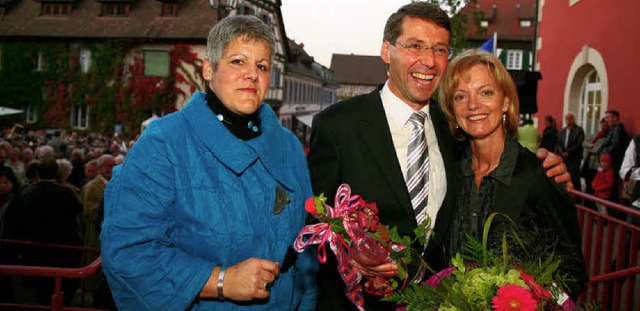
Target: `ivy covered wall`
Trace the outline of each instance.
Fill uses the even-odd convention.
[[[182,44],[170,45],[169,75],[164,77],[144,76],[143,46],[149,43],[123,40],[107,40],[99,43],[47,42],[0,42],[0,106],[10,107],[24,110],[23,114],[1,117],[0,126],[9,127],[16,123],[20,123],[27,129],[57,128],[70,129],[73,105],[85,105],[89,114],[88,131],[111,135],[115,124],[122,124],[125,136],[135,136],[139,131],[141,122],[149,117],[153,112],[163,114],[175,111],[177,101],[191,95],[185,93],[184,88],[192,92],[203,87],[201,75],[202,63],[190,45]],[[83,48],[90,51],[90,66],[88,72],[82,72],[80,64],[80,52]],[[26,112],[28,107],[34,108],[37,114],[37,123],[26,124]]]

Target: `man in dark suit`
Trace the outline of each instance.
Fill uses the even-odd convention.
[[[22,196],[27,217],[27,233],[29,240],[51,244],[82,246],[82,241],[79,235],[77,218],[81,211],[82,207],[74,192],[69,188],[55,183],[58,167],[55,158],[46,158],[41,161],[39,168],[39,182],[28,189]],[[80,255],[79,251],[66,249],[37,247],[25,258],[25,262],[29,265],[56,267],[80,267]],[[37,296],[40,303],[49,304],[53,288],[53,280],[45,278],[35,278]],[[70,305],[77,287],[77,280],[64,279],[63,286],[65,305]]]
[[[389,81],[372,93],[356,97],[329,107],[314,118],[308,160],[314,194],[325,193],[331,205],[337,188],[342,182],[351,185],[352,193],[361,195],[365,200],[376,202],[379,210],[381,223],[398,229],[399,235],[412,235],[417,222],[406,183],[408,147],[413,126],[409,119],[414,112],[419,111],[425,114],[424,129],[429,158],[427,207],[419,214],[425,213],[432,220],[432,234],[423,255],[434,269],[442,268],[448,259],[443,248],[452,211],[445,195],[454,192],[450,174],[444,173],[452,169],[454,158],[454,142],[439,104],[431,98],[444,74],[448,61],[451,28],[449,17],[438,6],[424,2],[416,2],[405,5],[389,17],[385,26],[381,57],[388,66]],[[356,310],[344,294],[345,286],[337,272],[335,258],[329,255],[328,263],[320,265],[318,301],[317,310]],[[366,267],[361,272],[372,275],[393,276],[397,271],[397,266],[391,262],[375,267]],[[365,310],[394,310],[393,304],[382,302],[376,297],[365,295]],[[561,181],[569,181],[569,176],[561,163],[550,174],[563,176]],[[558,163],[559,157],[549,157],[546,167]]]
[[[584,132],[582,128],[575,123],[575,114],[568,112],[565,117],[566,125],[561,131],[559,135],[558,147],[558,151],[562,157],[567,167],[568,171],[572,177],[572,181],[574,185],[580,188],[580,173],[579,175],[581,161],[583,156],[583,150]]]

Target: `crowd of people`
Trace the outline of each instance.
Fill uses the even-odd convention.
[[[400,235],[411,235],[417,226],[429,218],[428,241],[420,253],[435,269],[444,268],[467,235],[479,236],[484,218],[495,211],[508,215],[522,227],[548,230],[563,251],[557,255],[565,260],[560,268],[576,281],[563,289],[575,300],[587,282],[574,205],[566,190],[580,183],[584,134],[571,114],[566,116],[567,128],[558,131],[552,117],[547,118],[541,146],[547,148],[536,153],[517,144],[519,103],[514,85],[502,63],[492,54],[472,49],[450,59],[451,25],[448,15],[435,4],[414,1],[391,15],[385,24],[381,55],[388,68],[388,80],[375,91],[331,106],[314,117],[308,156],[295,136],[280,125],[274,111],[262,102],[269,85],[275,39],[269,27],[255,17],[241,15],[224,18],[210,30],[202,72],[206,85],[206,92],[195,92],[185,107],[148,125],[134,146],[117,138],[37,133],[6,137],[0,145],[0,159],[5,165],[0,172],[0,187],[4,217],[4,237],[100,248],[104,272],[117,307],[124,310],[191,309],[250,310],[354,310],[336,265],[338,260],[329,253],[326,262],[320,266],[312,248],[298,255],[290,246],[305,222],[304,201],[314,194],[333,198],[339,185],[345,183],[366,200],[376,202],[381,223],[396,228]],[[598,168],[606,164],[608,154],[616,174],[629,166],[620,155],[623,128],[615,111],[607,111],[606,123],[611,132],[592,138],[587,149],[589,164],[597,156]],[[82,259],[76,255],[46,256],[26,252],[2,261],[64,266],[80,265]],[[388,277],[398,274],[398,264],[391,261],[370,266],[353,263],[363,275]],[[395,310],[395,306],[373,295],[363,296],[365,310]],[[591,185],[600,192],[601,170],[596,167]],[[39,298],[45,302],[53,286],[42,286]],[[73,293],[77,283],[67,281],[64,293]],[[431,99],[442,81],[438,102]],[[632,179],[640,174],[633,168]]]
[[[633,189],[636,183],[640,162],[637,158],[636,145],[633,141],[639,138],[631,139],[624,126],[619,112],[615,110],[607,110],[599,123],[599,130],[591,137],[586,137],[583,129],[576,122],[576,116],[569,111],[565,116],[565,126],[559,132],[555,120],[550,114],[543,117],[545,125],[541,139],[533,126],[530,118],[522,121],[518,131],[518,140],[523,146],[536,145],[558,153],[563,158],[576,189],[593,195],[599,198],[629,206],[640,207],[640,202],[636,202],[640,188]],[[585,203],[595,208],[602,214],[610,214],[626,220],[632,220],[632,217],[627,217],[616,210],[607,209],[603,204],[595,204],[591,202]]]
[[[96,249],[100,248],[99,234],[100,208],[105,187],[111,177],[111,171],[114,166],[121,163],[133,142],[126,142],[116,137],[106,137],[94,134],[82,134],[58,130],[50,131],[4,132],[0,144],[0,223],[0,239],[23,240],[57,246],[21,246],[17,244],[5,243],[0,244],[0,264],[64,267],[80,267],[89,263],[98,256],[96,252],[83,252],[65,246],[78,246]],[[50,304],[53,287],[53,279],[37,278],[22,280],[5,276],[0,279],[2,301],[14,301],[18,289],[30,288],[34,291],[32,299],[41,304]],[[65,305],[70,305],[79,285],[77,280],[64,279]],[[87,282],[91,290],[98,289],[99,281]]]

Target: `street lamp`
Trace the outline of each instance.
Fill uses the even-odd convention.
[[[230,12],[236,9],[238,4],[238,0],[209,0],[211,7],[217,10],[218,16],[218,20],[220,20],[229,15]]]

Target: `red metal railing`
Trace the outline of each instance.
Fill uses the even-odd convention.
[[[639,297],[636,283],[640,281],[640,263],[638,259],[638,253],[640,241],[640,227],[628,221],[632,217],[640,218],[640,211],[577,191],[572,191],[577,203],[578,215],[586,264],[590,278],[586,291],[581,297],[581,301],[597,302],[602,310],[639,310]],[[588,202],[603,204],[609,211],[608,215],[603,214],[585,205]],[[623,215],[622,219],[610,216],[611,212]]]
[[[51,306],[35,305],[20,303],[14,303],[0,302],[0,309],[21,310],[51,310],[55,311],[66,310],[83,310],[87,311],[95,309],[72,307],[64,307],[64,293],[62,289],[62,279],[83,279],[96,273],[101,267],[101,257],[99,257],[86,266],[75,268],[52,267],[34,266],[10,265],[0,265],[0,275],[12,275],[24,277],[31,277],[54,278],[54,291],[51,300]],[[12,244],[33,247],[43,247],[70,250],[79,250],[85,252],[99,252],[99,249],[76,246],[51,244],[27,241],[0,239],[0,243]]]

